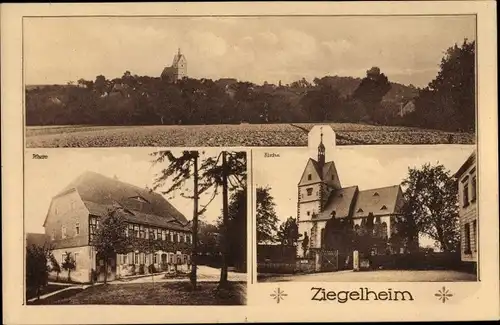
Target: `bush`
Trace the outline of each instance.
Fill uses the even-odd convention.
[[[138,274],[141,275],[145,274],[144,264],[140,264],[139,267],[139,269]]]
[[[148,272],[151,273],[157,273],[157,271],[154,264],[150,264],[148,267]]]
[[[97,277],[97,272],[93,269],[91,269],[91,282],[95,283],[96,281],[97,283],[98,275]]]

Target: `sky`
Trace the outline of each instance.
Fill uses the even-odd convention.
[[[152,165],[152,158],[149,154],[158,149],[146,148],[131,148],[95,149],[87,148],[83,150],[75,149],[60,150],[56,149],[45,149],[27,150],[25,161],[25,226],[26,232],[44,233],[43,225],[52,197],[56,195],[81,174],[86,171],[93,171],[109,177],[116,177],[121,181],[145,188],[147,186],[152,189],[155,176],[165,165]],[[164,196],[172,205],[185,215],[188,220],[192,220],[193,206],[193,201],[180,196],[180,190],[172,198],[170,194]],[[221,213],[222,205],[222,197],[220,193],[208,207],[206,213],[199,219],[204,221],[214,223]],[[207,156],[214,156],[218,153],[218,149],[204,149],[205,154],[201,154],[200,161]],[[210,198],[210,193],[200,195],[200,206],[206,204]],[[47,155],[48,159],[31,159],[34,153]],[[192,193],[192,186],[188,180],[186,194]],[[168,183],[159,191],[167,189],[170,183]],[[171,150],[177,155],[180,151]]]
[[[423,87],[436,76],[444,51],[456,43],[462,43],[464,39],[475,40],[475,16],[417,16],[297,17],[120,17],[24,18],[25,84],[63,84],[80,79],[94,80],[96,76],[102,74],[110,79],[122,76],[126,70],[138,75],[159,76],[164,67],[170,65],[179,47],[187,60],[188,76],[195,78],[206,78],[215,79],[229,77],[260,84],[266,81],[277,84],[280,79],[285,84],[304,77],[309,80],[327,75],[363,77],[371,66],[378,66],[391,81]]]
[[[323,142],[326,148],[326,161],[334,161],[342,186],[347,187],[356,185],[363,190],[400,184],[407,176],[408,168],[420,167],[427,162],[432,165],[443,164],[452,174],[456,172],[474,150],[475,145],[400,145],[334,146],[333,135],[331,128],[323,128],[324,138]],[[269,149],[261,148],[253,150],[253,181],[256,187],[271,187],[270,193],[274,198],[276,214],[282,223],[290,216],[296,218],[298,194],[297,185],[309,158],[317,159],[317,148],[320,137],[319,127],[317,126],[311,131],[309,148],[277,148]],[[280,157],[275,158],[266,158],[264,153],[277,153]],[[421,243],[430,246],[433,242],[426,238],[421,238]]]

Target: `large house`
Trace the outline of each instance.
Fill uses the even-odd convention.
[[[356,231],[365,226],[369,218],[375,224],[379,234],[387,244],[382,247],[372,247],[371,254],[401,253],[402,247],[394,247],[389,244],[389,240],[396,231],[395,223],[403,203],[402,191],[399,185],[364,190],[360,190],[358,186],[342,187],[334,161],[325,162],[325,147],[323,143],[323,134],[321,134],[321,140],[318,147],[317,160],[310,158],[307,162],[298,185],[298,202],[297,217],[299,233],[301,237],[298,246],[298,256],[303,257],[309,250],[309,256],[315,259],[316,263],[320,263],[322,251],[339,248],[329,245],[332,241],[327,238],[332,237],[331,228],[327,227],[328,222],[334,219],[348,221],[349,227]],[[344,247],[347,256],[352,256],[352,247]]]
[[[108,262],[108,280],[142,272],[147,273],[149,265],[153,264],[157,270],[175,267],[188,268],[192,238],[188,220],[161,195],[147,188],[142,188],[92,172],[85,172],[73,181],[52,199],[44,224],[45,232],[53,249],[53,254],[61,265],[68,253],[75,262],[77,268],[70,273],[73,281],[83,282],[100,281],[105,280],[104,259],[98,255],[93,244],[93,239],[101,221],[114,209],[126,220],[128,226],[126,235],[135,237],[139,240],[160,240],[170,244],[165,246],[171,248],[167,251],[145,252],[135,248],[126,254],[119,254]]]
[[[476,151],[474,151],[463,164],[456,173],[455,176],[458,181],[459,211],[460,227],[461,249],[461,259],[463,262],[477,264],[478,258],[478,232],[477,193],[477,181],[476,158]]]
[[[180,49],[178,49],[178,53],[174,56],[173,62],[171,66],[165,67],[161,74],[161,79],[172,83],[184,78],[187,77],[187,61],[184,55],[182,54]]]

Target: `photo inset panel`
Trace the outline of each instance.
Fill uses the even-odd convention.
[[[247,263],[247,156],[245,151],[222,151],[218,149],[191,150],[139,148],[129,149],[75,149],[28,150],[25,159],[25,193],[24,218],[26,249],[25,258],[26,304],[53,305],[82,305],[86,304],[115,305],[241,305],[246,303]]]
[[[257,245],[257,281],[262,282],[296,281],[301,282],[419,282],[478,281],[478,230],[476,148],[472,145],[376,146],[335,146],[335,133],[327,126],[315,126],[311,132],[309,148],[274,148],[253,150],[256,215]]]
[[[454,15],[278,16],[225,16],[45,17],[26,17],[23,21],[23,62],[24,66],[26,146],[31,148],[44,147],[133,147],[137,146],[190,147],[219,146],[229,147],[306,146],[308,132],[315,123],[330,124],[337,133],[337,145],[414,144],[475,144],[476,130],[476,15]]]

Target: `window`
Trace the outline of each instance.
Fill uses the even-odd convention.
[[[320,244],[323,249],[325,246],[325,230],[323,227],[321,230],[321,244]]]
[[[464,183],[463,186],[463,191],[462,195],[463,199],[463,207],[465,207],[469,205],[469,192],[468,183]]]
[[[154,254],[153,257],[153,262],[154,264],[158,264],[158,254]]]
[[[307,211],[307,215],[310,216],[310,211]]]
[[[59,264],[63,264],[65,260],[66,257],[66,253],[63,253],[61,256],[61,263]]]
[[[174,233],[172,232],[170,232],[170,241],[173,242],[174,242]]]
[[[312,179],[312,175],[310,174],[308,174],[308,180],[311,180]]]
[[[70,203],[70,209],[73,210],[74,210],[76,206],[76,202],[72,200]]]
[[[191,235],[187,235],[187,243],[190,244],[191,244]]]
[[[471,237],[470,224],[468,223],[465,224],[464,235],[464,242],[465,240],[464,247],[464,253],[467,254],[471,254]]]
[[[89,240],[92,241],[95,235],[97,228],[97,219],[94,217],[90,217],[89,222]]]
[[[139,264],[139,256],[138,256],[139,254],[135,252],[134,255],[134,264]]]
[[[123,261],[123,264],[128,264],[128,255],[124,254],[123,256],[123,260],[122,258]]]
[[[167,239],[166,232],[165,230],[160,231],[162,232],[161,236],[162,240],[166,241],[165,240]]]
[[[307,191],[307,195],[309,196],[313,195],[312,194],[313,189],[312,188],[308,188]]]
[[[471,185],[471,202],[474,202],[476,199],[476,193],[477,189],[476,180],[476,176],[475,174],[472,178]]]
[[[66,226],[62,225],[64,226],[61,226],[62,237],[63,239],[67,238]]]
[[[80,225],[78,221],[75,225],[75,234],[78,235],[80,234]]]
[[[74,260],[75,269],[77,265],[78,257],[79,253],[75,253],[72,255],[74,255],[73,262]]]
[[[143,225],[140,225],[139,228],[139,238],[145,238],[145,230]]]
[[[332,175],[331,178],[331,180],[334,180],[334,175]]]
[[[156,238],[156,231],[155,233],[154,229],[150,229],[149,231],[150,235],[150,239],[155,240]]]
[[[160,240],[161,238],[162,240],[162,230],[158,228],[157,231],[157,235],[156,239]]]
[[[55,240],[55,230],[52,230],[51,236],[51,240]]]
[[[473,222],[473,228],[474,244],[474,252],[477,252],[477,237],[478,239],[477,232],[477,222],[475,219]]]
[[[136,238],[140,238],[140,234],[139,227],[138,225],[134,225],[134,235]]]

